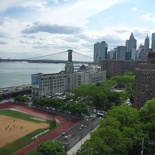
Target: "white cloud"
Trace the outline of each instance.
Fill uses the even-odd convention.
[[[96,0],[89,0],[89,3],[88,0],[77,0],[75,3],[71,4],[69,3],[65,5],[55,8],[57,9],[51,8],[47,8],[43,9],[40,18],[41,21],[54,23],[61,24],[65,24],[80,25],[84,25],[88,22],[88,18],[97,14],[113,6],[122,2],[127,1],[125,0]]]
[[[140,20],[141,18],[144,22],[145,21],[152,23],[155,23],[155,15],[148,13],[149,14],[145,14],[141,16],[140,15]]]
[[[47,4],[47,1],[45,0],[37,0],[37,3],[36,0],[28,0],[30,1],[23,0],[23,2],[19,4],[18,5],[22,7],[28,8],[29,7],[39,8],[40,10],[44,9],[46,4]]]
[[[59,2],[59,0],[50,0],[56,4],[60,3]]]
[[[34,25],[27,27],[29,28],[25,28],[22,32],[23,33],[31,34],[32,33],[36,33],[43,32],[52,33],[56,34],[54,33],[67,34],[71,34],[78,33],[82,31],[81,28],[77,27],[60,25],[53,25],[38,23],[37,23],[33,24]]]
[[[3,45],[3,44],[7,44],[7,42],[2,40],[0,40],[0,44]]]
[[[9,34],[8,38],[16,37],[14,39],[20,35],[21,35],[21,32],[22,30],[25,26],[26,24],[27,26],[28,22],[21,22],[15,19],[7,18],[7,16],[4,20],[3,24],[1,25],[0,26],[0,32],[2,32],[8,34]]]
[[[0,12],[4,11],[5,10],[10,7],[15,6],[23,1],[24,0],[1,0],[0,8]]]
[[[137,11],[138,10],[137,7],[133,7],[132,10],[133,11]]]
[[[0,12],[4,11],[9,8],[18,6],[27,7],[37,7],[42,9],[43,7],[44,9],[44,5],[48,3],[47,2],[46,0],[37,0],[37,3],[36,0],[27,0],[29,1],[25,0],[1,0],[0,7]]]

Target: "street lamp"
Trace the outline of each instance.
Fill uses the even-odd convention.
[[[141,155],[143,155],[144,143],[144,137],[142,140],[142,146]]]

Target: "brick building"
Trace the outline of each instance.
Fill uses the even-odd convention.
[[[135,73],[135,95],[134,106],[137,108],[139,108],[143,106],[147,100],[152,99],[154,96],[155,98],[155,51],[150,50],[148,53],[148,59],[146,63],[142,63],[138,64],[138,68],[136,68]]]
[[[106,74],[108,78],[110,78],[114,76],[121,76],[123,75],[125,70],[129,70],[130,71],[135,72],[135,70],[138,66],[139,63],[145,62],[146,61],[141,61],[125,60],[120,60],[111,59],[107,60],[104,60],[100,61],[101,70],[104,71],[106,71]]]

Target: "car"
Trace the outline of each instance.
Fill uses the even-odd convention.
[[[80,154],[81,152],[81,148],[79,148],[76,152],[76,154]]]

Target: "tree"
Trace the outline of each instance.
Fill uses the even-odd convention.
[[[107,89],[111,89],[117,86],[117,84],[116,80],[111,79],[107,79],[109,80],[104,81],[101,83],[103,87]]]
[[[126,154],[128,150],[131,146],[132,141],[129,138],[125,137],[119,129],[119,128],[121,125],[121,123],[115,119],[113,118],[102,119],[102,125],[95,131],[91,134],[91,138],[85,142],[83,146],[82,147],[84,148],[81,154],[82,155],[86,155],[96,153],[104,155],[109,155],[114,154],[112,155],[117,155],[122,153],[124,155]]]
[[[108,99],[106,93],[105,91],[104,93],[104,91],[100,89],[101,90],[97,89],[100,90],[95,93],[94,94],[93,105],[97,107],[97,108],[104,109],[104,110],[109,108],[109,104]]]
[[[144,154],[150,155],[150,142],[147,134],[144,134],[142,128],[142,124],[139,120],[139,111],[129,106],[124,104],[125,105],[111,107],[113,108],[107,112],[105,117],[104,118],[100,120],[100,124],[98,128],[91,134],[90,139],[85,142],[82,146],[83,150],[82,149],[81,155],[96,154],[109,155],[113,154],[114,155],[133,155],[140,154],[141,150],[142,140],[144,137],[146,140],[144,148]]]
[[[106,116],[106,117],[110,117],[115,118],[123,125],[121,126],[132,126],[136,124],[134,123],[139,123],[139,114],[137,109],[133,108],[132,107],[125,104],[121,105],[116,107],[114,107],[109,111],[108,112]]]
[[[81,102],[76,103],[73,101],[71,101],[67,103],[63,108],[63,110],[69,111],[73,114],[71,115],[81,116],[81,114],[88,114],[88,112],[87,105],[85,103],[81,103]]]
[[[93,100],[94,92],[96,92],[96,87],[98,86],[94,85],[89,85],[91,84],[87,85],[81,85],[72,90],[72,91],[74,95],[73,99],[76,100],[78,100],[78,98],[83,99],[83,101],[86,101],[88,103]]]
[[[60,99],[54,98],[53,98],[49,100],[50,102],[50,107],[52,107],[58,109],[63,105],[63,103]]]
[[[29,102],[29,98],[26,96],[19,95],[15,97],[14,101],[21,104],[27,104]]]
[[[155,98],[152,99],[147,101],[146,102],[143,107],[140,108],[139,112],[141,121],[144,123],[144,128],[145,132],[147,132],[148,133],[151,140],[155,143]]]
[[[132,83],[134,83],[135,77],[133,76],[129,76],[126,75],[122,76],[115,76],[110,79],[116,81],[118,89],[119,88],[124,88],[128,85]]]
[[[44,106],[43,101],[43,99],[38,98],[34,100],[33,101],[33,105],[37,107],[43,107]]]
[[[124,71],[124,75],[130,76],[134,76],[134,73],[132,71],[126,70]]]
[[[62,144],[58,142],[54,141],[47,141],[42,143],[37,147],[36,151],[33,151],[27,154],[28,155],[67,155],[67,154],[64,149]]]

